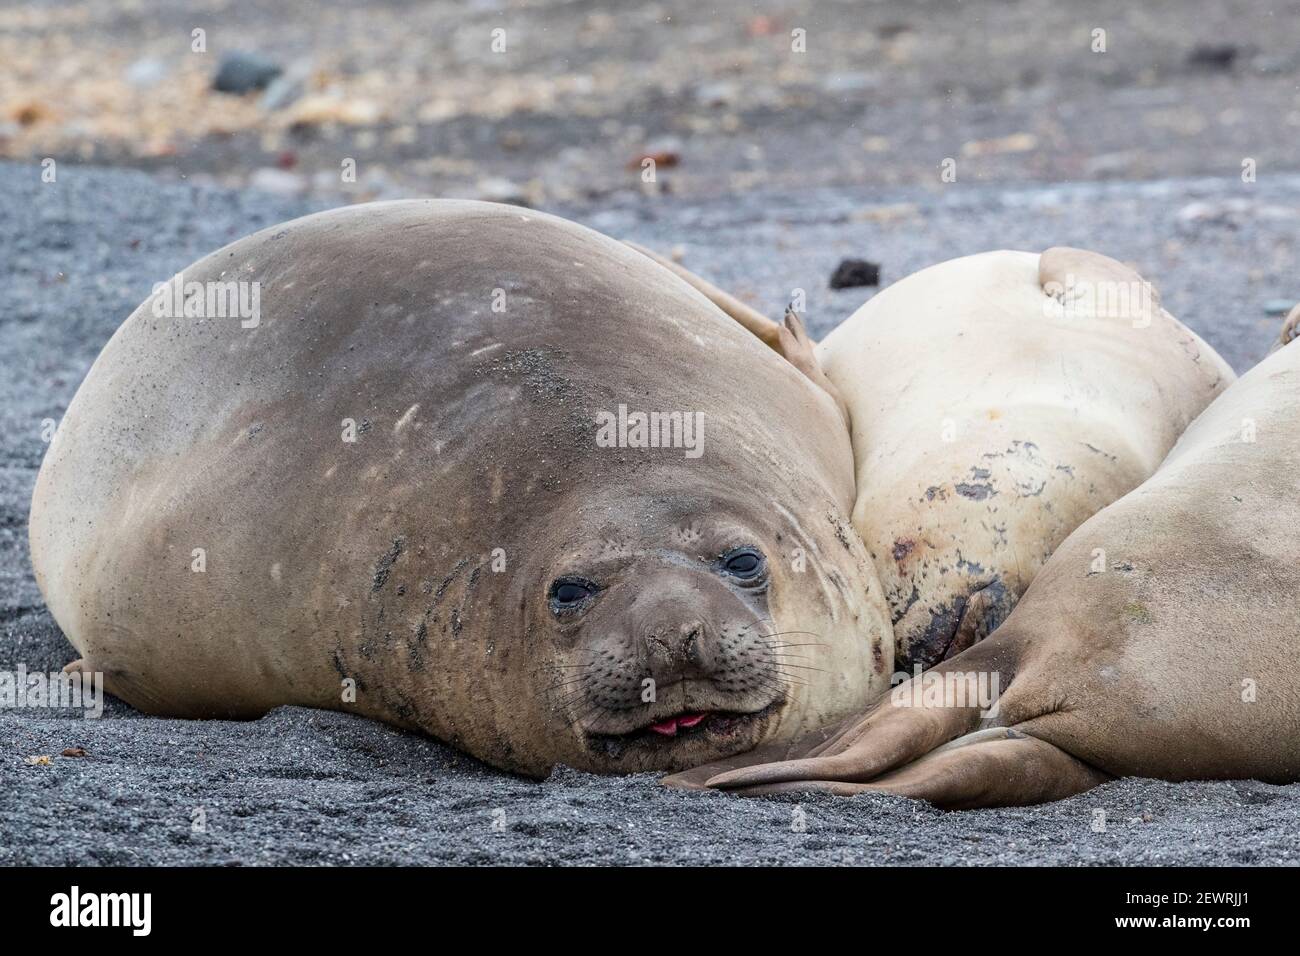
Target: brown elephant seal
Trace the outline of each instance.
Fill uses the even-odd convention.
[[[688,283],[724,312],[775,352],[791,363],[835,400],[847,428],[851,423],[851,414],[839,390],[826,375],[816,354],[816,344],[808,335],[801,319],[793,308],[787,308],[781,323],[774,322],[734,296],[686,269],[676,262],[630,240],[624,240],[625,244],[653,260]]]
[[[433,735],[499,767],[540,776],[559,763],[603,773],[684,767],[794,736],[849,712],[888,685],[893,649],[887,612],[870,560],[848,521],[854,497],[852,450],[832,400],[688,286],[616,241],[552,216],[485,203],[417,201],[363,205],[306,217],[247,237],[199,261],[137,309],[103,350],[70,406],[38,476],[29,526],[33,565],[52,614],[83,657],[76,667],[104,673],[107,689],[145,712],[192,717],[253,717],[284,703],[353,711]],[[230,285],[260,302],[256,318],[204,312],[204,294]],[[798,648],[816,644],[816,669]]]
[[[1190,421],[1236,377],[1210,346],[1161,308],[1155,290],[1130,268],[1097,253],[1057,246],[1040,255],[1002,250],[960,258],[924,269],[883,290],[832,331],[814,350],[798,324],[787,330],[669,260],[645,252],[686,280],[841,402],[850,425],[858,478],[853,522],[876,563],[894,621],[898,668],[927,667],[970,646],[998,627],[1057,545],[1080,523],[1149,477]]]
[[[1114,776],[1137,775],[1171,780],[1245,778],[1281,783],[1300,780],[1300,587],[1295,572],[1300,560],[1300,500],[1295,491],[1300,465],[1300,345],[1275,352],[1224,392],[1189,428],[1149,480],[1084,523],[1055,551],[1006,622],[988,639],[887,695],[820,744],[787,749],[802,759],[748,766],[764,753],[699,769],[687,779],[751,793],[813,788],[843,793],[882,791],[922,798],[949,808],[1025,804],[1069,796]],[[1002,692],[993,717],[983,703],[959,702],[944,689],[968,683],[972,675],[998,681]]]

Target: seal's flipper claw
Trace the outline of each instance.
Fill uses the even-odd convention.
[[[62,673],[70,675],[76,673],[84,673],[89,671],[84,658],[79,658],[67,664],[62,669]]]
[[[1278,340],[1270,350],[1270,354],[1291,342],[1297,336],[1297,329],[1300,325],[1300,304],[1296,304],[1289,313],[1283,323]]]
[[[847,404],[840,392],[825,373],[816,354],[814,342],[808,335],[802,321],[792,306],[787,306],[782,324],[779,328],[779,342],[775,349],[809,379],[829,395],[835,402],[847,426],[851,426],[851,419]]]
[[[985,638],[996,625],[991,623],[991,618],[998,610],[1000,605],[1004,607],[1009,601],[1005,589],[987,586],[973,592],[968,598],[957,628],[944,655],[950,657],[966,650]]]

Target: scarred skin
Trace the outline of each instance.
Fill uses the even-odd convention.
[[[899,707],[909,694],[886,695],[856,718],[792,746],[775,746],[668,779],[675,785],[716,787],[748,795],[814,789],[844,794],[878,791],[925,799],[947,808],[1027,804],[1069,796],[1116,776],[1139,775],[1170,780],[1252,778],[1278,783],[1300,780],[1300,660],[1294,631],[1300,616],[1300,589],[1294,572],[1300,559],[1300,508],[1295,475],[1300,472],[1300,346],[1286,345],[1225,391],[1189,428],[1152,478],[1084,523],[1055,551],[1004,625],[980,644],[937,666],[931,673],[980,673],[998,678],[1002,691],[996,716],[982,719],[979,708],[942,702]]]
[[[108,343],[69,408],[37,478],[30,523],[33,569],[53,615],[83,658],[71,666],[104,673],[108,690],[149,714],[251,718],[284,703],[347,710],[429,733],[499,767],[541,777],[558,763],[600,772],[681,769],[772,741],[788,741],[849,713],[887,686],[894,650],[887,609],[870,560],[848,521],[854,498],[852,450],[837,407],[824,392],[685,284],[618,242],[554,217],[494,204],[424,201],[350,207],[286,223],[236,242],[184,270],[184,280],[260,282],[260,323],[246,329],[238,318],[159,317],[147,300]],[[597,418],[619,408],[704,415],[699,458],[673,448],[601,447]],[[557,585],[572,577],[592,586],[573,606],[559,606]],[[748,580],[728,569],[742,550],[760,555],[759,570]]]
[[[1154,292],[1135,272],[1110,258],[1081,250],[1057,247],[1041,254],[1001,251],[970,256],[927,268],[881,291],[817,346],[817,360],[850,409],[857,478],[854,524],[873,557],[891,607],[899,668],[927,667],[983,639],[1002,622],[1053,551],[1080,523],[1148,478],[1191,420],[1236,377],[1209,345],[1162,309]]]

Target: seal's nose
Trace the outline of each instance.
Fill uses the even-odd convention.
[[[644,639],[651,672],[657,682],[665,683],[686,677],[702,676],[705,663],[704,643],[707,637],[704,622],[695,616],[683,621],[662,624],[649,630]]]

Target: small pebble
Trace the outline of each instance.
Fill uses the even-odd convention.
[[[218,92],[233,94],[242,94],[265,89],[278,76],[284,71],[278,64],[266,57],[249,51],[233,51],[223,56],[211,86]]]
[[[307,190],[307,181],[300,175],[281,168],[266,167],[255,170],[250,176],[248,182],[249,188],[282,196],[300,196]]]
[[[167,65],[164,61],[154,58],[141,58],[132,63],[127,69],[125,74],[127,82],[136,88],[145,89],[155,86],[166,78],[168,71]]]
[[[1240,51],[1234,44],[1198,44],[1187,54],[1187,63],[1191,66],[1209,70],[1230,70]]]

